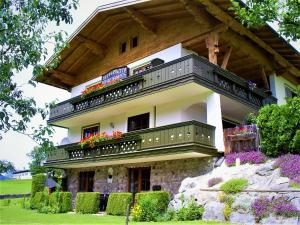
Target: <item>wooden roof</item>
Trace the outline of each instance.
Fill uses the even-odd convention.
[[[61,58],[59,66],[55,70],[46,72],[44,76],[36,78],[37,81],[69,90],[70,88],[79,84],[76,80],[76,75],[79,70],[87,65],[96,57],[103,57],[106,47],[104,44],[112,35],[116,35],[118,28],[133,21],[138,22],[146,29],[156,29],[152,21],[156,21],[177,18],[181,16],[191,16],[191,12],[182,3],[190,0],[156,0],[148,1],[134,0],[128,1],[122,1],[101,7],[95,10],[91,16],[83,23],[69,39],[69,47],[64,49],[60,54]],[[300,72],[300,53],[286,41],[280,37],[278,33],[268,26],[258,30],[250,30],[244,27],[234,19],[228,10],[231,4],[229,0],[194,0],[193,4],[199,5],[198,9],[203,9],[204,13],[211,15],[219,22],[220,21],[233,30],[239,33],[265,50],[268,54],[272,56],[279,65],[278,69],[287,74],[294,82],[299,82]],[[47,63],[49,63],[55,58],[52,56]]]

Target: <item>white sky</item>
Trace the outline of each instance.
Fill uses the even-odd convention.
[[[28,167],[29,158],[25,155],[32,150],[35,144],[31,139],[26,136],[19,134],[15,132],[9,132],[4,134],[2,140],[0,140],[0,159],[4,160],[12,161],[17,169],[29,168]],[[49,30],[62,30],[66,31],[70,36],[76,29],[96,8],[98,6],[118,1],[116,0],[79,0],[79,6],[77,10],[72,12],[74,23],[66,25],[64,24],[58,27],[52,26],[49,27]],[[26,96],[31,97],[35,99],[39,106],[42,106],[46,103],[58,99],[59,102],[70,98],[70,93],[66,91],[57,88],[42,84],[38,84],[36,88],[29,85],[24,86],[23,89]],[[30,69],[23,71],[16,79],[19,84],[26,83],[30,79],[32,74]],[[67,130],[60,128],[55,128],[56,132],[54,136],[53,140],[57,145],[63,137],[67,136]],[[41,119],[37,118],[32,121],[33,124],[37,125],[43,122]],[[292,44],[300,51],[300,41]],[[53,50],[53,46],[49,45],[48,48]]]

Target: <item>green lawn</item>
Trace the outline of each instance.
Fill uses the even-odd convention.
[[[27,180],[6,180],[0,181],[0,194],[21,194],[30,193],[31,189],[31,179]]]
[[[48,225],[52,224],[59,225],[87,224],[110,225],[125,225],[125,217],[113,216],[101,216],[91,215],[69,214],[71,213],[63,214],[40,214],[35,211],[23,209],[16,205],[15,206],[15,201],[9,206],[3,206],[1,203],[0,210],[0,224],[5,224],[9,225],[16,224],[39,224]],[[208,222],[198,221],[188,221],[186,222],[150,222],[145,222],[141,223],[133,222],[129,222],[129,225],[224,225],[225,223]]]

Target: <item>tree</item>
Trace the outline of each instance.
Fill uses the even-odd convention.
[[[233,4],[232,9],[235,13],[237,18],[244,24],[251,28],[259,28],[263,26],[268,22],[273,23],[273,22],[278,23],[279,29],[280,34],[284,36],[289,39],[296,40],[300,39],[300,4],[299,0],[245,0],[245,5],[239,1],[235,0],[231,0]]]
[[[48,137],[53,131],[51,127],[43,126],[32,128],[32,132],[28,133],[28,127],[32,117],[40,115],[44,120],[48,112],[50,104],[46,105],[46,109],[37,107],[35,100],[32,98],[25,98],[23,92],[13,79],[16,74],[29,67],[33,67],[33,76],[39,76],[46,70],[56,66],[58,58],[54,63],[45,67],[38,63],[45,59],[48,53],[45,44],[53,39],[56,43],[55,51],[57,52],[66,46],[63,41],[64,32],[47,32],[46,28],[49,23],[54,22],[58,25],[62,22],[71,23],[72,21],[70,10],[77,7],[77,0],[1,0],[0,3],[0,96],[0,140],[4,133],[10,130],[26,134],[39,143],[49,141]],[[30,84],[35,85],[34,81],[29,81]]]
[[[14,172],[15,171],[15,167],[14,167],[13,163],[5,160],[0,160],[0,173]]]

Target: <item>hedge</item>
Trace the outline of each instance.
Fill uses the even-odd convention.
[[[128,204],[130,204],[132,200],[132,193],[111,193],[109,196],[106,211],[106,213],[112,215],[126,216],[126,211]]]
[[[37,175],[33,175],[32,178],[31,196],[33,198],[36,192],[41,192],[43,191],[45,187],[46,175],[42,174],[35,174]]]
[[[51,194],[49,198],[49,206],[53,208],[57,208],[58,209],[58,213],[63,213],[67,212],[72,211],[72,193],[70,192],[55,192]]]
[[[31,199],[30,204],[30,208],[33,209],[38,209],[44,207],[42,206],[47,206],[49,201],[49,196],[47,192],[45,191],[41,192],[36,192],[34,196]]]
[[[89,214],[93,214],[98,212],[99,210],[100,197],[100,193],[98,192],[81,192],[76,194],[76,207],[75,209],[77,213]]]
[[[145,192],[137,193],[136,195],[136,199],[137,203],[143,198],[146,196],[150,196],[150,198],[155,199],[157,199],[157,206],[159,211],[162,212],[166,211],[167,208],[169,203],[170,199],[169,193],[165,191],[154,191],[152,192]]]

